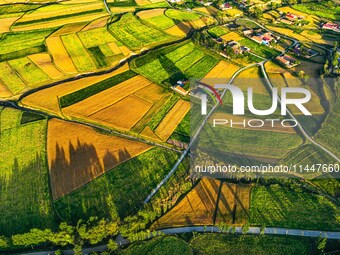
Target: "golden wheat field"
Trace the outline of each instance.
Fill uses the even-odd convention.
[[[96,122],[113,128],[120,129],[125,131],[129,131],[149,110],[153,104],[134,95],[129,95],[116,103],[106,108],[100,110],[88,116],[92,120]]]
[[[51,119],[48,124],[47,149],[48,159],[48,163],[51,181],[53,199],[57,199],[67,194],[89,182],[107,171],[124,162],[150,149],[152,147],[143,143],[114,136],[110,136],[99,133],[95,131],[91,128],[83,125],[64,121],[56,119]]]
[[[245,91],[247,91],[248,87],[252,87],[254,93],[263,94],[268,95],[268,92],[265,86],[264,80],[262,78],[261,80],[260,72],[260,68],[257,66],[246,69],[240,73],[234,81],[233,84]]]
[[[249,220],[249,212],[251,195],[251,191],[252,185],[242,184],[222,183],[220,198],[218,202],[218,206],[216,214],[215,224],[224,223],[234,224],[238,225],[242,225]]]
[[[153,132],[149,126],[146,126],[140,134],[142,136],[153,140],[160,141],[162,140]]]
[[[164,31],[169,34],[173,36],[182,37],[187,35],[191,30],[191,26],[183,22],[181,22],[165,30]]]
[[[59,98],[65,95],[69,94],[73,92],[92,85],[126,71],[130,69],[127,63],[125,65],[111,73],[107,74],[89,77],[84,78],[77,80],[69,82],[63,83],[59,85],[41,90],[30,95],[24,98],[21,102],[24,105],[35,108],[44,110],[51,113],[61,115],[59,104]]]
[[[212,86],[215,84],[220,83],[222,84],[228,82],[232,76],[240,67],[231,63],[221,60],[217,65],[206,74],[204,78],[201,79],[201,82],[203,82]]]
[[[239,41],[243,39],[244,38],[237,33],[235,32],[230,32],[220,37],[222,38],[222,39],[226,41]]]
[[[50,37],[46,39],[46,43],[48,50],[52,56],[54,62],[57,67],[64,72],[73,74],[77,73],[77,70],[74,65],[69,55],[66,50],[60,37]]]
[[[0,33],[10,32],[10,29],[12,25],[19,17],[10,17],[6,18],[1,18],[0,21]]]
[[[265,66],[266,72],[271,73],[284,73],[285,71],[285,69],[284,69],[278,65],[276,64],[272,61],[267,61],[264,66]]]
[[[2,82],[0,79],[0,98],[7,98],[12,96],[12,94]]]
[[[57,69],[52,63],[52,60],[49,54],[45,53],[39,53],[37,54],[29,55],[28,58],[36,65],[41,69],[52,79],[59,79],[63,77],[65,75]]]
[[[164,91],[164,89],[160,86],[154,83],[151,84],[135,92],[134,95],[139,97],[149,102],[154,103],[159,100],[166,95],[168,95],[168,93]]]
[[[118,54],[122,53],[122,52],[119,46],[114,42],[111,42],[107,44],[115,55]]]
[[[72,33],[76,33],[80,31],[86,26],[87,22],[81,22],[83,23],[69,24],[65,25],[60,28],[54,32],[54,33],[49,36],[51,37],[55,37]]]
[[[112,105],[142,88],[147,86],[152,82],[141,76],[136,76],[132,78],[125,81],[106,90],[96,94],[81,101],[63,109],[63,113],[70,116],[76,116],[87,117],[103,109]]]
[[[166,9],[150,9],[152,10],[148,10],[142,11],[137,13],[137,16],[142,19],[146,19],[161,15],[163,15],[165,10]]]
[[[155,131],[155,134],[159,136],[163,141],[166,141],[171,135],[175,130],[178,125],[188,112],[190,108],[190,104],[188,101],[180,100],[173,106],[173,107],[164,117],[157,127]]]
[[[226,183],[212,178],[203,177],[197,185],[173,208],[153,224],[151,228],[154,229],[160,229],[170,227],[201,225],[213,225],[216,221],[216,225],[221,222],[235,224],[242,224],[248,219],[250,195],[252,185]]]

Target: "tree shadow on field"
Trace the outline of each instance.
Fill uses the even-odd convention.
[[[42,229],[55,227],[55,220],[48,190],[48,176],[45,157],[43,157],[40,153],[36,152],[35,156],[32,155],[32,161],[19,162],[17,157],[14,158],[12,164],[10,164],[9,159],[4,159],[7,161],[7,165],[0,165],[0,171],[8,174],[0,175],[0,233],[7,236],[14,234],[29,232],[28,231],[33,228],[38,228]]]
[[[161,54],[159,57],[159,61],[165,71],[168,73],[169,77],[169,78],[164,81],[171,84],[171,85],[175,85],[176,84],[178,80],[187,80],[187,78],[182,72],[175,64],[173,61],[168,58],[165,54]]]
[[[68,153],[66,153],[65,148],[56,143],[55,148],[56,154],[51,163],[50,170],[53,199],[57,199],[69,193],[82,186],[111,169],[118,165],[118,164],[131,158],[131,156],[125,148],[118,151],[118,156],[114,156],[108,149],[101,160],[94,145],[82,142],[78,139],[76,144],[68,143]]]

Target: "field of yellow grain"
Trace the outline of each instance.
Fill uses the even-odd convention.
[[[139,97],[133,95],[129,95],[116,103],[106,108],[100,110],[88,116],[88,118],[96,122],[112,128],[119,129],[126,131],[129,131],[149,110],[153,104]]]
[[[73,74],[77,73],[77,71],[73,63],[62,42],[60,37],[50,37],[46,39],[46,43],[48,50],[51,54],[53,59],[53,61],[58,68],[64,72]]]
[[[137,13],[137,16],[142,19],[146,19],[161,15],[163,15],[165,9],[150,9],[152,10],[148,10],[142,11]]]
[[[9,32],[12,25],[19,17],[10,17],[6,18],[1,18],[0,21],[0,33],[2,33]]]
[[[118,45],[114,42],[111,42],[107,44],[115,55],[118,54],[122,53],[122,52]]]
[[[83,23],[69,24],[65,25],[61,27],[61,28],[57,30],[52,34],[51,33],[50,37],[55,37],[72,33],[76,33],[80,31],[86,26],[87,22],[81,22]]]
[[[181,22],[174,26],[173,26],[168,29],[164,30],[167,33],[173,36],[181,37],[185,36],[189,33],[191,29],[190,25],[187,24],[183,22]]]
[[[89,77],[69,82],[63,83],[59,85],[38,91],[24,98],[21,102],[23,104],[35,108],[42,109],[48,112],[55,114],[61,115],[59,104],[59,98],[65,95],[69,94],[73,92],[92,85],[109,78],[114,76],[125,71],[129,70],[128,64],[125,65],[111,73],[97,76]]]
[[[41,69],[52,79],[59,79],[63,77],[65,75],[59,71],[52,63],[52,61],[50,55],[46,53],[39,53],[37,54],[29,55],[28,58],[36,65]]]
[[[251,185],[226,183],[218,180],[204,177],[200,181],[178,204],[152,225],[151,229],[160,229],[170,227],[201,225],[213,225],[215,221],[218,225],[220,222],[239,225],[246,222],[248,218],[250,201]],[[216,219],[214,219],[214,215],[216,215]]]
[[[146,126],[140,134],[142,136],[146,138],[158,141],[161,141],[161,139],[153,132],[149,126]]]
[[[220,37],[222,38],[222,39],[226,41],[229,41],[233,40],[234,41],[238,41],[243,39],[244,38],[235,32],[231,32],[226,34]]]
[[[210,14],[209,10],[205,7],[195,7],[197,8],[193,8],[193,12],[194,11],[200,12],[205,14],[210,15]]]
[[[285,71],[285,69],[284,69],[278,65],[276,64],[272,61],[267,61],[265,64],[265,66],[266,72],[271,73],[284,73]]]
[[[7,88],[1,81],[0,79],[0,98],[7,98],[12,96],[12,94]]]
[[[229,80],[232,76],[240,67],[222,60],[211,70],[209,71],[201,81],[210,85],[213,85],[219,83],[225,83],[229,81]]]
[[[254,93],[269,95],[267,90],[263,79],[261,79],[260,72],[260,70],[258,66],[257,66],[246,69],[240,73],[234,81],[233,84],[245,91],[247,91],[248,87],[252,87]]]
[[[63,109],[63,113],[68,115],[72,115],[78,116],[87,117],[99,111],[116,103],[124,98],[145,87],[152,82],[141,76],[136,76],[123,82],[106,90],[85,99],[79,102],[67,107]],[[113,118],[117,118],[117,116],[112,116]]]
[[[164,141],[166,141],[171,135],[174,131],[178,125],[188,112],[190,108],[190,103],[186,101],[182,100],[179,100],[174,106],[165,116],[156,128],[155,133],[157,135]]]
[[[149,102],[153,103],[161,99],[166,93],[162,87],[154,83],[151,84],[141,89],[134,93],[134,95],[139,97]]]
[[[63,121],[61,120],[53,119],[49,121],[48,128],[47,145],[48,163],[51,182],[53,199],[57,199],[84,185],[107,171],[124,162],[148,150],[152,147],[143,143],[114,136],[110,136],[99,133],[95,131],[91,128],[83,125]]]
[[[136,0],[134,1],[138,4],[136,5],[146,5],[152,3],[150,1],[146,0]]]

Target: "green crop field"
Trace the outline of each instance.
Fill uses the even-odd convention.
[[[35,84],[38,84],[46,82],[50,80],[46,73],[45,73],[26,57],[25,58],[21,58],[13,60],[8,61],[8,63],[16,73],[18,73],[20,76],[25,82],[29,87],[34,87]]]
[[[102,27],[104,28],[98,28],[85,31],[82,31],[77,33],[82,42],[86,48],[89,48],[112,42],[114,42],[117,40],[107,31],[106,27]]]
[[[70,55],[71,58],[73,62],[77,68],[79,72],[83,72],[95,70],[96,66],[88,52],[84,47],[78,36],[75,34],[70,34],[61,37],[66,49]]]
[[[152,25],[157,27],[161,29],[167,29],[175,25],[176,23],[171,19],[164,15],[161,15],[150,18],[144,20]]]
[[[287,255],[285,254],[294,255],[309,255],[313,244],[311,239],[305,238],[275,236],[235,236],[216,234],[206,234],[202,235],[199,235],[191,240],[190,245],[198,254],[211,255],[209,254],[220,255],[246,254],[261,255]]]
[[[308,3],[293,5],[292,7],[297,10],[311,15],[315,15],[319,17],[326,18],[326,19],[339,20],[340,18],[340,6],[336,6],[334,2],[333,4],[332,1],[324,1],[327,3]]]
[[[14,95],[19,93],[26,89],[27,88],[25,84],[10,67],[6,62],[0,62],[0,79],[6,86]]]
[[[1,39],[0,50],[0,55],[7,54],[7,53],[16,52],[25,49],[33,48],[37,46],[39,46],[43,44],[46,37],[54,31],[50,29],[46,29],[48,30],[36,30],[28,32],[7,33],[7,34],[2,35]]]
[[[205,147],[219,149],[223,152],[229,152],[262,157],[277,158],[283,157],[285,155],[291,150],[299,146],[303,142],[299,135],[295,134],[282,133],[266,131],[250,130],[241,129],[225,127],[221,127],[213,128],[212,125],[207,125],[205,129],[201,134],[201,138],[206,145],[201,145]]]
[[[213,68],[218,62],[218,58],[205,52],[199,47],[196,46],[191,42],[190,42],[176,46],[172,46],[152,52],[133,61],[131,67],[137,72],[147,77],[151,80],[159,84],[165,81],[175,82],[179,79],[184,78],[201,78]]]
[[[230,32],[225,26],[218,26],[214,27],[208,30],[208,31],[212,36],[216,38],[217,37],[219,37]]]
[[[320,129],[316,135],[316,139],[322,144],[329,148],[334,153],[339,156],[340,156],[340,136],[338,135],[334,135],[338,133],[338,129],[340,125],[340,116],[339,118],[340,110],[340,100],[337,100],[337,102],[332,112],[327,118],[323,124],[321,129]]]
[[[156,255],[161,254],[168,255],[175,254],[188,255],[192,255],[193,253],[191,249],[185,241],[177,237],[173,236],[167,237],[158,237],[151,240],[138,243],[130,246],[126,249],[119,252],[118,255],[133,255],[137,254],[150,255]]]
[[[168,9],[165,13],[168,17],[176,21],[176,22],[187,21],[191,21],[199,19],[201,16],[201,15],[196,13],[184,11],[171,9]]]
[[[324,196],[317,195],[310,192],[305,191],[298,187],[292,189],[292,188],[277,184],[273,184],[269,186],[262,186],[258,185],[253,188],[251,198],[250,215],[251,223],[254,224],[279,227],[283,227],[297,229],[308,229],[329,230],[340,231],[339,216],[339,208]]]
[[[142,205],[143,201],[151,191],[164,177],[175,163],[179,156],[174,152],[158,148],[154,148],[136,157],[95,179],[88,184],[68,195],[63,197],[55,202],[56,209],[63,219],[76,222],[80,218],[87,218],[91,216],[96,216],[105,218],[109,217],[114,219],[123,218],[135,211]]]
[[[1,111],[0,118],[1,135],[0,138],[0,196],[1,203],[0,210],[0,232],[7,235],[21,232],[28,231],[32,228],[50,228],[54,226],[55,222],[50,196],[48,184],[48,172],[46,158],[46,130],[47,120],[45,119],[27,123],[20,125],[22,112],[15,110],[6,108]]]
[[[280,52],[279,52],[274,49],[269,47],[262,44],[257,44],[259,43],[255,42],[248,38],[245,38],[241,40],[240,39],[239,43],[244,46],[249,47],[253,53],[257,54],[265,58],[271,58],[280,54]]]
[[[171,36],[162,31],[144,24],[136,17],[129,13],[124,15],[120,20],[110,25],[109,28],[112,34],[125,45],[132,50],[136,50],[140,49],[144,47],[148,47],[171,41],[175,38]]]

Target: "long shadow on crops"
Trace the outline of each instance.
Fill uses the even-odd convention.
[[[173,85],[176,84],[177,81],[182,79],[186,80],[187,78],[182,72],[175,64],[172,60],[168,58],[165,54],[161,54],[159,57],[159,61],[165,71],[168,73],[169,77],[166,81]]]
[[[13,234],[29,232],[28,231],[33,228],[38,228],[42,229],[55,227],[55,220],[52,207],[49,198],[47,176],[46,161],[44,156],[37,152],[32,160],[23,162],[16,157],[13,160],[12,167],[6,170],[6,166],[0,166],[0,171],[6,173],[8,170],[8,175],[2,176],[0,174],[0,216],[0,233],[9,236]]]

